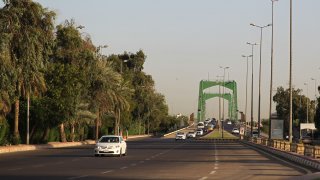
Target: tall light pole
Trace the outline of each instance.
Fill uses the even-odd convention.
[[[258,105],[258,137],[260,137],[260,131],[261,115],[261,72],[262,56],[262,37],[263,33],[262,33],[264,28],[271,26],[271,24],[268,24],[264,26],[259,26],[252,23],[250,25],[255,27],[260,28],[260,55],[259,72],[259,88]]]
[[[246,58],[246,94],[245,109],[245,124],[247,120],[246,116],[247,118],[247,102],[248,92],[247,94],[248,90],[248,70],[249,66],[248,68],[249,61],[248,63],[249,59],[247,59],[253,55],[251,55],[245,56],[247,55],[242,55],[242,57]]]
[[[220,68],[222,68],[224,72],[223,75],[223,96],[225,95],[225,73],[226,69],[229,69],[229,67],[224,67],[220,66]],[[224,120],[224,98],[223,98],[223,102],[222,115],[222,120]]]
[[[314,94],[315,92],[314,97],[315,95],[314,99],[315,97],[314,102],[314,111],[313,118],[316,112],[316,108],[317,94],[316,95],[317,87],[317,79],[313,78],[310,79],[315,82],[314,86],[315,84],[315,89]]]
[[[273,48],[274,44],[274,2],[279,0],[271,0],[272,4],[272,25],[271,30],[272,28],[271,43],[271,67],[270,84],[270,91],[269,108],[269,128],[268,135],[269,141],[271,138],[271,125],[272,109],[272,100],[273,84],[273,64],[274,58],[273,60],[274,50]]]
[[[292,89],[292,0],[290,0],[290,46],[289,65],[290,63],[289,70],[289,84],[290,102],[289,120],[289,142],[292,143],[292,128],[293,120],[292,115],[293,111],[292,106],[293,106]]]
[[[221,88],[220,82],[221,80],[220,79],[224,76],[217,76],[217,77],[219,81],[219,117],[218,122],[220,125],[219,127],[221,127]],[[220,131],[220,128],[219,129]]]
[[[223,100],[222,115],[222,139],[223,137],[223,132],[224,126],[223,128],[224,114],[225,114],[224,111],[224,103],[225,89],[225,70],[230,68],[228,67],[224,67],[220,66],[220,68],[222,68],[224,72],[223,75],[224,73],[223,78]]]
[[[317,97],[317,92],[316,94],[317,90],[317,79],[313,78],[310,79],[315,82],[314,86],[315,84],[315,95],[314,93],[315,97],[315,101]]]
[[[252,65],[251,77],[252,75],[251,84],[251,120],[250,124],[251,128],[251,138],[253,135],[253,84],[254,80],[253,71],[254,70],[253,67],[253,54],[254,46],[259,44],[255,43],[251,43],[247,42],[247,44],[251,46],[252,50],[251,59],[252,57],[252,62],[251,67]]]
[[[308,91],[309,93],[308,83],[305,83],[303,84],[307,86],[307,120],[306,118],[308,124],[309,120],[308,122],[309,110],[309,102]]]

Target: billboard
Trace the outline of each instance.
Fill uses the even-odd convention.
[[[280,119],[271,119],[271,139],[283,139],[284,135],[283,137],[284,121]]]

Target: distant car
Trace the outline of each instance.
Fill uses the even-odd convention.
[[[176,138],[174,139],[178,140],[182,140],[186,139],[186,134],[183,132],[179,132],[176,134]]]
[[[230,125],[233,123],[230,121],[228,121],[227,124]]]
[[[101,137],[96,144],[94,150],[94,154],[95,156],[110,155],[119,155],[117,156],[127,155],[127,145],[126,143],[121,136],[111,135],[105,135]]]
[[[199,122],[197,125],[198,130],[199,129],[203,129],[205,127],[204,122]]]
[[[192,131],[187,133],[187,138],[195,138],[196,136],[196,132]]]
[[[233,134],[239,134],[240,132],[238,128],[233,128],[232,131]]]
[[[198,136],[202,136],[203,134],[203,130],[201,129],[197,129],[196,135]]]

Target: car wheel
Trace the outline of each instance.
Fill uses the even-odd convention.
[[[120,149],[119,157],[122,157],[122,149]]]
[[[95,157],[98,157],[100,155],[98,154],[94,154]]]
[[[127,156],[127,151],[128,151],[126,147],[125,151],[124,156]]]

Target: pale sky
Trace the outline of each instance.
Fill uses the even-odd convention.
[[[181,113],[187,115],[197,111],[198,88],[200,80],[206,79],[215,80],[217,75],[222,75],[223,71],[218,66],[230,66],[229,74],[230,80],[235,80],[238,84],[238,94],[239,110],[244,111],[245,107],[245,88],[246,60],[240,56],[251,54],[251,46],[246,45],[246,42],[259,42],[260,30],[248,24],[253,23],[262,26],[271,23],[271,0],[151,0],[36,0],[44,6],[57,12],[57,24],[61,23],[66,19],[74,18],[77,24],[85,26],[81,31],[90,34],[95,45],[109,44],[109,48],[103,50],[103,54],[107,55],[127,52],[135,52],[141,49],[146,53],[147,57],[144,71],[152,75],[156,83],[156,90],[165,95],[171,114]],[[320,42],[320,0],[293,0],[293,83],[296,88],[302,88],[306,95],[306,88],[303,82],[309,82],[309,98],[315,98],[314,83],[310,77],[316,78],[320,83],[320,63],[318,59],[320,55],[320,46],[316,43]],[[274,5],[274,88],[281,85],[288,88],[289,74],[289,0],[279,0]],[[271,26],[263,30],[262,57],[262,101],[261,108],[262,118],[268,118],[270,73]],[[257,118],[258,96],[258,83],[259,47],[257,46],[254,52],[254,118]],[[207,102],[207,116],[218,116],[218,99],[212,99]],[[250,105],[248,105],[248,119],[250,119]],[[217,92],[217,88],[211,88],[210,92]]]

